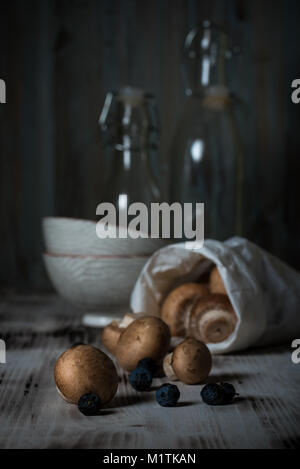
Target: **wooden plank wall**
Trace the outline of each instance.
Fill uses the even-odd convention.
[[[300,107],[292,104],[290,98],[290,82],[300,74],[299,31],[300,7],[298,0],[211,0],[207,1],[189,0],[4,0],[0,7],[0,77],[7,83],[7,104],[0,106],[0,247],[1,251],[0,284],[42,288],[49,287],[41,260],[42,242],[40,222],[42,216],[52,214],[80,217],[92,217],[100,197],[105,173],[105,159],[100,145],[97,119],[106,92],[125,84],[141,86],[157,97],[161,127],[160,155],[158,169],[167,188],[167,182],[163,170],[168,162],[170,141],[184,98],[180,69],[180,52],[184,37],[188,30],[206,18],[226,23],[234,41],[241,45],[242,54],[233,61],[230,85],[238,100],[236,111],[245,149],[245,180],[244,235],[300,268],[299,222],[300,196],[299,191]]]

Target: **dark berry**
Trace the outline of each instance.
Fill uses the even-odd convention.
[[[138,363],[137,368],[143,368],[149,371],[153,374],[155,373],[156,369],[156,365],[153,359],[149,357],[141,359]]]
[[[158,403],[162,406],[167,407],[171,407],[176,405],[178,401],[180,396],[180,392],[177,386],[172,384],[166,383],[161,386],[156,392],[156,399]]]
[[[99,413],[101,406],[101,401],[99,397],[96,394],[92,393],[88,393],[81,396],[78,402],[78,408],[80,412],[87,416],[96,415]]]
[[[236,393],[236,391],[233,385],[229,383],[221,383],[220,385],[222,388],[224,392],[224,403],[227,404],[231,403],[233,399],[238,393]]]
[[[201,396],[204,402],[209,405],[220,405],[224,404],[225,397],[225,393],[222,387],[218,384],[214,383],[211,383],[204,386],[201,391]]]
[[[137,368],[131,372],[129,376],[129,381],[131,385],[135,390],[140,391],[144,391],[149,389],[151,385],[152,381],[152,373],[148,370],[144,368]]]

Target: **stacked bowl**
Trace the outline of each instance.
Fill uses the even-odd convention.
[[[45,217],[42,223],[45,246],[44,260],[46,269],[54,287],[60,295],[70,302],[83,309],[87,312],[96,312],[106,318],[116,317],[128,307],[132,289],[141,270],[152,253],[166,244],[166,240],[146,238],[140,238],[134,239],[130,236],[126,237],[100,239],[96,233],[96,221],[57,217]]]

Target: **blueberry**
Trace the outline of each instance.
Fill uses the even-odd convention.
[[[149,389],[151,385],[152,381],[152,373],[148,370],[144,368],[137,368],[131,372],[129,376],[129,381],[131,385],[135,390],[140,391],[144,391]]]
[[[166,383],[161,386],[156,392],[156,399],[158,403],[162,406],[167,407],[171,407],[176,405],[178,401],[180,396],[180,392],[177,386],[172,384]]]
[[[236,391],[233,385],[229,383],[221,383],[220,385],[222,388],[224,392],[224,403],[227,404],[231,403],[233,399],[239,393],[236,393]]]
[[[101,406],[101,401],[97,394],[91,393],[86,393],[88,394],[83,394],[80,398],[78,402],[78,408],[80,412],[87,416],[96,415],[99,413]]]
[[[211,383],[204,386],[201,391],[201,396],[204,402],[209,405],[220,405],[224,404],[225,396],[225,392],[222,387],[218,384],[214,383]]]
[[[153,374],[155,373],[156,369],[156,365],[153,359],[148,357],[140,360],[137,365],[137,368],[143,368],[149,371]]]

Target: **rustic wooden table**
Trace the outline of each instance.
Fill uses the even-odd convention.
[[[76,341],[85,341],[100,346],[100,331],[81,327],[81,314],[54,295],[36,296],[22,296],[11,293],[3,296],[0,305],[1,337],[6,340],[7,354],[7,364],[0,364],[0,448],[226,448],[289,448],[300,447],[300,366],[292,363],[290,345],[271,349],[255,350],[231,356],[215,356],[210,381],[228,380],[235,385],[240,395],[232,405],[217,407],[206,406],[200,399],[200,386],[189,386],[179,383],[181,395],[180,404],[175,408],[162,408],[156,403],[154,392],[137,393],[130,387],[126,374],[118,368],[121,380],[118,392],[114,400],[98,417],[85,417],[73,406],[66,403],[57,395],[53,379],[53,369],[55,361],[59,354]],[[155,379],[153,389],[165,380]]]

